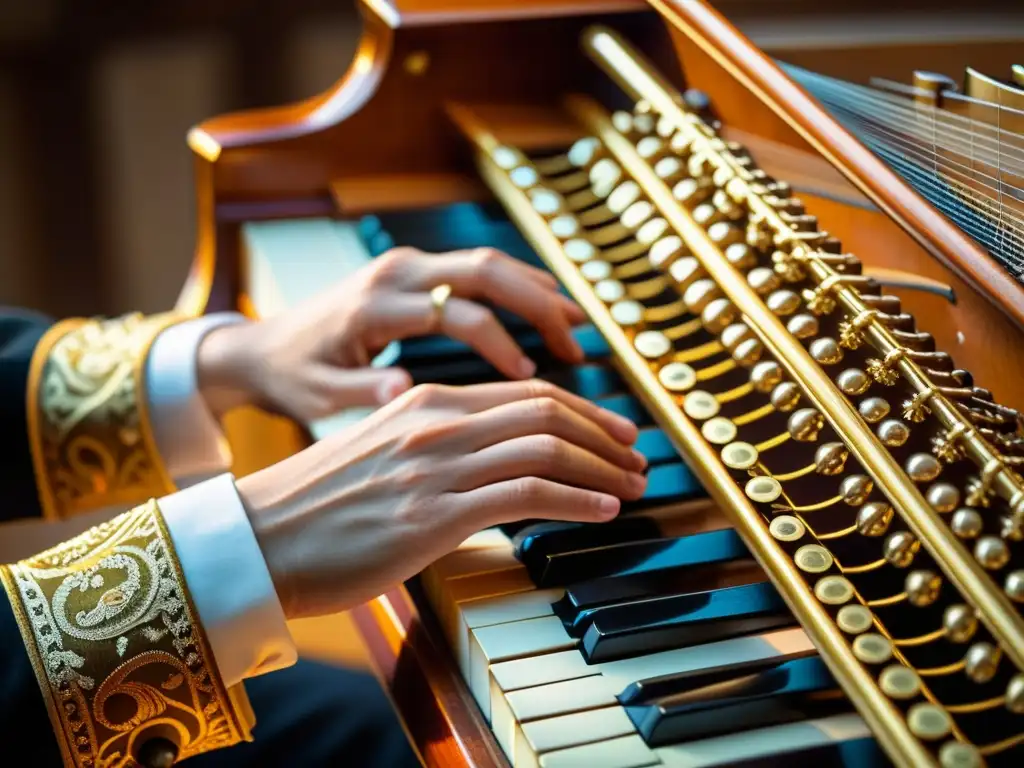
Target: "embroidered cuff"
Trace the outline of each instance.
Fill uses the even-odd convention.
[[[145,395],[145,362],[152,342],[161,331],[184,318],[173,313],[146,317],[136,314],[110,320],[68,320],[55,325],[43,338],[34,351],[27,396],[29,435],[37,484],[44,516],[59,520],[87,510],[116,505],[126,507],[174,491],[174,485],[162,463],[151,429]]]
[[[242,687],[226,688],[216,668],[157,502],[153,500],[50,550],[16,564],[0,567],[0,573],[37,677],[66,766],[84,768],[131,763],[148,740],[159,737],[176,744],[179,760],[249,739],[254,717]]]

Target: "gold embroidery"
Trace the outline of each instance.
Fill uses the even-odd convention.
[[[208,644],[199,625],[156,500],[152,501],[17,565],[0,567],[0,572],[45,698],[66,765],[75,768],[117,768],[136,765],[136,753],[149,738],[160,737],[178,744],[180,759],[249,739],[253,718],[241,686],[227,691],[218,676]]]
[[[183,317],[173,314],[146,317],[136,314],[110,320],[69,320],[58,324],[45,335],[34,353],[28,391],[29,435],[42,509],[47,518],[64,518],[82,512],[114,505],[129,506],[176,490],[156,450],[143,395],[145,364],[149,348],[159,332]]]

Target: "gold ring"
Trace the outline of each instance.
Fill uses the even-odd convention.
[[[430,291],[430,298],[433,309],[434,309],[435,323],[439,325],[442,318],[445,306],[452,293],[452,287],[448,284],[439,284]]]

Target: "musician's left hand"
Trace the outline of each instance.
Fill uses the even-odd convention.
[[[536,367],[488,308],[477,302],[482,299],[513,312],[536,327],[553,353],[570,363],[582,360],[582,353],[570,331],[586,317],[580,308],[559,292],[555,277],[489,247],[434,255],[411,248],[397,248],[377,258],[338,285],[293,310],[262,322],[222,328],[210,334],[199,349],[199,379],[205,398],[220,413],[238,405],[252,404],[307,422],[355,405],[386,404],[413,385],[409,375],[399,368],[371,368],[368,363],[392,341],[429,334],[443,334],[467,343],[511,380],[530,378]],[[444,284],[451,286],[451,296],[440,310],[433,303],[430,290]]]

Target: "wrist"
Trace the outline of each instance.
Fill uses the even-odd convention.
[[[281,606],[287,618],[293,618],[295,613],[294,595],[287,577],[289,569],[283,555],[288,549],[280,545],[284,532],[281,522],[292,517],[288,510],[295,505],[288,495],[281,492],[281,478],[275,477],[274,468],[280,468],[287,460],[272,467],[235,480],[236,489],[265,561]]]
[[[198,388],[208,408],[218,419],[235,408],[254,404],[258,354],[254,351],[251,337],[252,323],[239,323],[214,329],[204,337],[198,348],[196,366]]]

